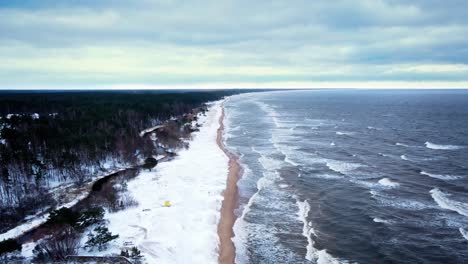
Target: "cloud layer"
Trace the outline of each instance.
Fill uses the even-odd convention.
[[[459,0],[422,0],[410,1],[396,0],[246,1],[200,1],[145,0],[136,2],[100,0],[92,1],[45,1],[0,2],[0,87],[56,87],[127,86],[135,85],[164,87],[179,86],[218,86],[223,87],[262,86],[286,87],[294,84],[301,87],[326,86],[335,83],[337,87],[388,84],[412,86],[416,83],[425,87],[441,85],[451,87],[467,86],[468,76],[468,2]]]

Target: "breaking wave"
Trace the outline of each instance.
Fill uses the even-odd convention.
[[[425,146],[430,149],[439,150],[456,150],[464,148],[462,147],[464,146],[454,145],[442,145],[436,144],[429,142],[425,142]]]
[[[430,191],[431,196],[434,200],[441,208],[457,212],[458,213],[465,216],[468,216],[468,204],[463,203],[458,201],[455,201],[447,198],[451,196],[451,194],[445,193],[440,190],[441,189],[435,188]]]
[[[400,157],[402,160],[411,161],[406,155],[401,155]]]
[[[409,145],[397,142],[395,145],[398,146],[409,147]]]
[[[344,132],[336,131],[336,135],[349,136],[354,135],[354,133],[352,132]]]
[[[307,238],[307,249],[305,258],[309,261],[312,261],[321,264],[333,264],[348,263],[345,261],[339,260],[330,255],[325,249],[321,250],[317,250],[314,246],[314,242],[311,237],[312,235],[316,236],[313,228],[312,227],[312,223],[307,221],[307,217],[310,210],[310,204],[305,200],[302,202],[297,199],[297,205],[299,210],[298,213],[298,219],[303,222],[303,231],[302,235]]]
[[[341,174],[345,174],[348,172],[356,169],[363,166],[362,164],[352,163],[344,162],[342,161],[330,160],[326,162],[326,166],[330,169],[336,172],[343,173]]]
[[[375,217],[377,218],[373,218],[373,221],[377,223],[382,223],[389,224],[392,223],[388,220],[382,219],[383,218],[379,218]]]
[[[384,186],[394,188],[394,187],[398,187],[400,184],[391,180],[388,178],[382,178],[382,179],[378,181],[378,183]]]
[[[463,228],[459,228],[459,230],[463,237],[467,240],[468,240],[468,232]]]
[[[461,176],[445,175],[438,174],[434,174],[423,171],[420,172],[421,175],[425,175],[430,177],[439,179],[444,180],[454,180],[462,178]]]

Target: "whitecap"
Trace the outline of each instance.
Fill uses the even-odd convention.
[[[462,178],[461,176],[447,175],[438,174],[434,174],[423,171],[420,172],[421,175],[425,175],[430,177],[439,179],[444,180],[454,180]]]
[[[399,185],[399,183],[393,181],[388,178],[382,178],[382,179],[378,181],[378,183],[384,186],[394,188],[394,187],[398,187]]]
[[[298,213],[298,220],[303,221],[303,230],[302,235],[307,238],[306,254],[305,259],[315,262],[319,264],[334,264],[347,263],[347,261],[340,260],[335,258],[328,253],[325,249],[321,250],[317,250],[314,246],[314,242],[311,237],[312,235],[317,236],[312,226],[312,222],[307,222],[307,217],[310,210],[310,204],[305,200],[302,202],[297,199]]]
[[[375,217],[377,218],[373,218],[373,221],[377,223],[382,223],[389,224],[390,222],[389,220],[381,219],[383,218],[379,218]]]
[[[341,161],[332,160],[328,160],[326,163],[326,166],[330,169],[337,172],[345,174],[348,172],[356,169],[363,166],[362,164],[352,163],[345,162]]]
[[[333,141],[332,143],[331,141],[330,146],[335,146],[336,145]]]
[[[358,184],[367,188],[372,188],[376,186],[376,183],[367,181],[351,179],[350,182],[357,184]]]
[[[302,221],[303,223],[303,230],[302,234],[307,240],[307,245],[306,249],[307,249],[305,258],[310,261],[314,260],[313,259],[315,249],[314,249],[313,245],[314,243],[311,237],[312,234],[315,234],[314,230],[312,227],[311,222],[307,223],[307,217],[310,210],[310,206],[306,199],[304,202],[300,202],[298,199],[297,204],[299,210],[298,211],[298,220]]]
[[[312,176],[315,178],[328,179],[343,179],[343,176],[339,175],[327,174],[317,174]]]
[[[468,240],[468,233],[465,229],[460,227],[459,230],[463,237],[467,240]]]
[[[401,155],[400,157],[402,160],[411,161],[406,155]]]
[[[463,146],[455,145],[444,145],[436,144],[429,142],[425,142],[425,146],[430,149],[439,150],[456,150],[464,148]]]
[[[453,211],[465,216],[468,216],[468,204],[467,204],[457,201],[447,198],[451,196],[451,194],[445,193],[440,190],[441,189],[435,188],[429,191],[431,195],[434,200],[441,208]]]
[[[397,142],[395,145],[398,146],[409,147],[409,145]]]
[[[422,210],[432,208],[436,207],[435,206],[422,202],[414,200],[407,199],[403,199],[398,197],[387,195],[388,194],[378,192],[374,190],[370,191],[372,198],[373,198],[377,200],[377,202],[384,206],[392,207],[407,210]]]
[[[336,131],[336,133],[335,131],[336,135],[349,136],[354,135],[354,133],[352,132],[346,132]]]

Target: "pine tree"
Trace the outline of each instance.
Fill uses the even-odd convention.
[[[108,242],[109,242],[119,237],[119,235],[114,235],[110,232],[106,226],[100,225],[94,229],[94,233],[90,232],[88,235],[88,240],[86,243],[86,247],[92,248],[97,247],[99,251],[101,251],[106,248]]]
[[[138,259],[142,258],[141,251],[137,249],[139,248],[135,247],[132,247],[131,250],[130,257],[133,259]]]

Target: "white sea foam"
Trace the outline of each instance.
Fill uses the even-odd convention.
[[[346,132],[336,131],[336,135],[349,136],[354,135],[354,132]]]
[[[462,178],[462,176],[447,175],[437,174],[430,173],[423,171],[421,171],[420,174],[425,175],[430,177],[439,179],[444,180],[456,180]]]
[[[274,181],[271,177],[272,173],[265,172],[263,177],[258,180],[256,184],[257,186],[257,191],[250,198],[247,203],[243,208],[241,216],[235,221],[233,228],[235,236],[232,239],[236,249],[235,263],[248,263],[249,259],[247,255],[247,244],[249,233],[248,235],[247,228],[248,224],[245,220],[245,216],[250,212],[252,205],[256,200],[258,196],[260,191],[274,183]],[[243,177],[248,177],[245,171]],[[276,178],[279,177],[275,171]]]
[[[400,157],[402,160],[411,161],[406,155],[401,155]]]
[[[383,178],[378,181],[378,182],[381,186],[382,185],[386,187],[392,187],[390,188],[398,187],[400,184],[396,182],[391,180],[388,178]]]
[[[336,145],[333,141],[332,143],[331,141],[330,146],[335,146]]]
[[[318,174],[311,176],[315,178],[330,179],[343,179],[344,177],[340,175],[328,174]]]
[[[464,146],[454,145],[444,145],[436,144],[429,142],[425,142],[425,146],[430,149],[439,150],[456,150],[464,148]]]
[[[269,116],[273,119],[272,120],[277,128],[279,128],[283,127],[279,121],[278,116],[279,116],[275,109],[269,105],[262,102],[256,101],[255,101],[260,108]]]
[[[430,191],[431,196],[434,200],[441,208],[457,212],[458,213],[465,216],[468,216],[468,204],[463,203],[459,201],[452,200],[449,198],[451,194],[446,193],[437,188],[435,188]]]
[[[306,238],[308,243],[306,248],[307,250],[305,258],[310,261],[312,261],[314,256],[315,250],[313,246],[314,243],[311,237],[312,234],[314,234],[314,230],[311,225],[311,223],[308,223],[307,218],[308,214],[310,210],[310,206],[306,199],[304,202],[297,201],[297,205],[299,210],[298,213],[298,219],[303,222],[303,231],[302,235]]]
[[[431,204],[414,200],[408,199],[404,199],[394,196],[389,195],[381,192],[377,192],[376,190],[371,190],[370,192],[373,199],[374,199],[379,203],[384,206],[392,207],[407,210],[419,210],[430,209],[435,208],[435,206]]]
[[[409,145],[397,142],[395,145],[398,146],[409,147]]]
[[[468,240],[468,233],[465,229],[460,227],[459,230],[463,237],[467,240]]]
[[[377,223],[382,223],[389,224],[390,222],[391,221],[380,218],[373,218],[373,221]]]
[[[351,171],[363,166],[362,164],[352,163],[334,160],[329,160],[326,162],[326,166],[330,169],[337,172],[345,174]]]
[[[303,230],[302,235],[307,239],[306,254],[305,259],[315,262],[319,264],[332,264],[347,263],[335,258],[328,253],[325,249],[321,250],[317,250],[314,246],[314,242],[312,239],[312,235],[317,236],[312,226],[312,223],[307,221],[307,217],[310,211],[310,204],[305,200],[302,202],[298,200],[296,201],[298,208],[298,220],[302,221],[303,225]]]
[[[286,155],[285,156],[285,160],[284,158],[285,162],[286,162],[294,166],[298,166],[301,165],[293,161]]]

